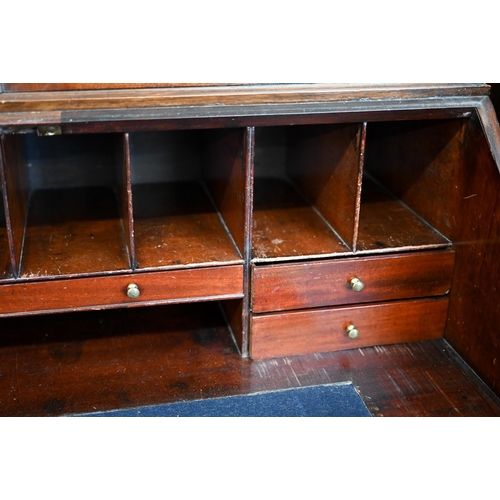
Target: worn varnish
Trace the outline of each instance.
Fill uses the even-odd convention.
[[[0,341],[0,416],[50,416],[250,393],[319,384],[352,381],[374,416],[500,416],[500,400],[488,389],[444,340],[363,348],[337,352],[252,361],[240,357],[215,303],[89,312],[8,319],[0,319],[2,334]]]
[[[272,260],[309,257],[317,255],[346,254],[350,250],[311,206],[294,188],[291,184],[281,179],[267,178],[256,178],[254,191],[253,236],[253,260]]]
[[[57,276],[102,273],[129,269],[127,249],[117,202],[114,192],[108,188],[73,188],[69,189],[43,190],[32,193],[25,235],[20,277],[25,278],[37,278]]]

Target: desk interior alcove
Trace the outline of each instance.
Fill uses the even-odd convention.
[[[377,414],[499,414],[500,403],[491,392],[499,380],[496,324],[500,313],[495,283],[500,275],[498,264],[500,134],[485,84],[347,86],[307,85],[144,87],[20,87],[4,85],[0,105],[1,142],[0,275],[2,290],[0,401],[8,414],[57,414],[130,405],[198,397],[202,388],[206,395],[224,395],[298,384],[350,379],[372,394],[371,409]],[[366,281],[365,294],[353,290],[353,275]],[[361,339],[346,337],[346,325],[361,330]],[[436,316],[431,334],[426,327],[431,305]],[[251,358],[264,334],[268,338],[258,357]],[[141,290],[140,297],[127,295],[131,282]],[[36,374],[39,389],[29,389],[30,377]],[[136,381],[137,376],[147,381],[145,391]],[[70,332],[72,321],[80,322],[76,332]],[[46,136],[48,128],[63,135]],[[305,329],[298,335],[296,318]]]

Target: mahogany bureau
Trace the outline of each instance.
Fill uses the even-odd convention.
[[[242,357],[258,359],[445,338],[498,395],[500,383],[500,130],[486,84],[300,85],[3,84],[0,100],[1,157],[0,258],[0,317],[185,303],[219,301]]]

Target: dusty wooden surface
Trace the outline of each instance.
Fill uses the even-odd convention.
[[[211,265],[242,262],[242,259],[221,222],[215,208],[211,203],[201,184],[193,182],[178,182],[176,183],[142,184],[133,187],[133,197],[135,228],[135,242],[139,269],[163,268],[206,264]]]

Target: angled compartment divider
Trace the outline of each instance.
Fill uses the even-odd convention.
[[[11,235],[10,226],[7,221],[6,210],[5,211],[6,203],[5,177],[4,175],[2,146],[0,143],[0,281],[6,279],[12,278],[12,271],[15,267],[15,264],[13,260],[13,252],[11,249],[11,243],[12,239]]]
[[[453,189],[449,175],[450,168],[457,165],[460,135],[463,124],[462,120],[431,120],[419,121],[368,123],[365,168],[362,193],[358,242],[358,254],[444,248],[452,244],[438,229],[443,225],[439,220],[447,199]]]
[[[365,126],[361,124],[336,125],[317,125],[258,128],[256,134],[253,241],[253,261],[257,263],[276,262],[284,260],[297,260],[350,254],[356,242],[357,213],[359,209],[360,183],[362,172],[362,150],[364,142]]]

